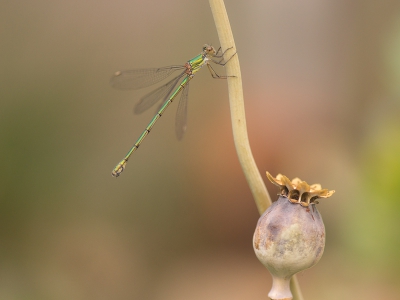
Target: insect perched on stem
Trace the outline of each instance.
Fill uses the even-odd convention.
[[[179,140],[182,138],[186,129],[187,115],[187,103],[189,87],[189,82],[202,67],[207,66],[213,78],[220,79],[224,79],[236,76],[219,76],[214,70],[210,64],[210,62],[223,66],[237,53],[232,54],[226,61],[223,57],[230,48],[222,52],[220,47],[217,51],[211,45],[205,44],[200,54],[186,62],[183,66],[169,66],[160,68],[136,69],[116,72],[111,79],[110,83],[114,88],[121,89],[138,89],[150,86],[163,80],[178,70],[179,74],[165,84],[141,98],[140,102],[135,106],[134,113],[141,113],[149,108],[157,102],[162,100],[161,106],[156,114],[123,159],[116,165],[112,172],[112,176],[117,177],[122,173],[130,156],[137,150],[143,141],[150,132],[157,121],[163,114],[169,105],[173,102],[177,95],[181,92],[181,97],[178,106],[176,117],[176,134]]]

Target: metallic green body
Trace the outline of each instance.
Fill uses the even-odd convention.
[[[200,68],[204,66],[206,62],[205,58],[203,54],[199,54],[199,55],[188,61],[188,62],[191,66],[192,70],[192,74],[196,73]]]

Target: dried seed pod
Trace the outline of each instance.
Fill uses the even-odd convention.
[[[274,300],[288,300],[293,298],[290,289],[290,279],[296,273],[311,267],[317,263],[322,256],[325,244],[325,228],[321,217],[315,205],[318,198],[328,198],[335,192],[322,189],[320,185],[316,184],[309,186],[307,183],[296,178],[291,181],[286,177],[280,174],[274,179],[267,171],[267,176],[271,182],[279,187],[280,191],[279,199],[270,206],[259,219],[253,238],[253,245],[256,255],[261,262],[271,272],[273,279],[273,286],[268,296]]]

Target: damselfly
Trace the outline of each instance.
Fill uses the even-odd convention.
[[[229,57],[226,61],[223,56],[230,48],[222,52],[220,47],[217,52],[213,46],[205,44],[201,53],[188,61],[182,66],[171,66],[159,68],[139,69],[115,72],[109,83],[115,88],[120,89],[138,89],[146,87],[159,82],[171,75],[178,70],[180,75],[178,75],[157,89],[142,97],[140,101],[135,107],[134,112],[141,113],[149,108],[157,102],[162,100],[161,106],[156,114],[123,159],[115,167],[112,172],[112,176],[117,177],[122,173],[125,168],[127,162],[133,152],[137,150],[143,141],[150,132],[157,121],[163,114],[169,105],[173,102],[177,95],[181,92],[181,96],[177,110],[175,128],[178,139],[182,138],[186,129],[187,113],[187,104],[189,85],[190,80],[194,77],[195,73],[200,70],[203,66],[207,66],[213,78],[221,79],[225,79],[229,76],[219,76],[214,70],[209,62],[224,66],[236,53]]]

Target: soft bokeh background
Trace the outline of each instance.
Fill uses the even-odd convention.
[[[112,169],[128,150],[154,114],[153,109],[141,115],[133,115],[132,110],[139,97],[150,90],[126,92],[112,89],[107,83],[112,73],[120,69],[181,64],[199,53],[204,43],[219,44],[208,1],[168,1],[92,1],[6,1],[0,3],[0,167],[0,299],[97,299],[266,299],[271,285],[270,275],[255,258],[251,241],[258,214],[237,159],[232,139],[226,82],[211,79],[205,69],[191,82],[188,130],[183,141],[176,141],[174,130],[175,103],[168,110],[117,180],[109,175]],[[400,154],[400,0],[250,1],[226,0],[226,4],[234,34],[242,71],[250,141],[260,172],[282,173],[291,178],[298,176],[310,183],[320,182],[324,187],[337,190],[335,195],[318,206],[325,222],[327,237],[326,253],[315,267],[298,275],[306,299],[398,299],[400,228],[399,214]],[[271,196],[278,190],[267,182]]]

